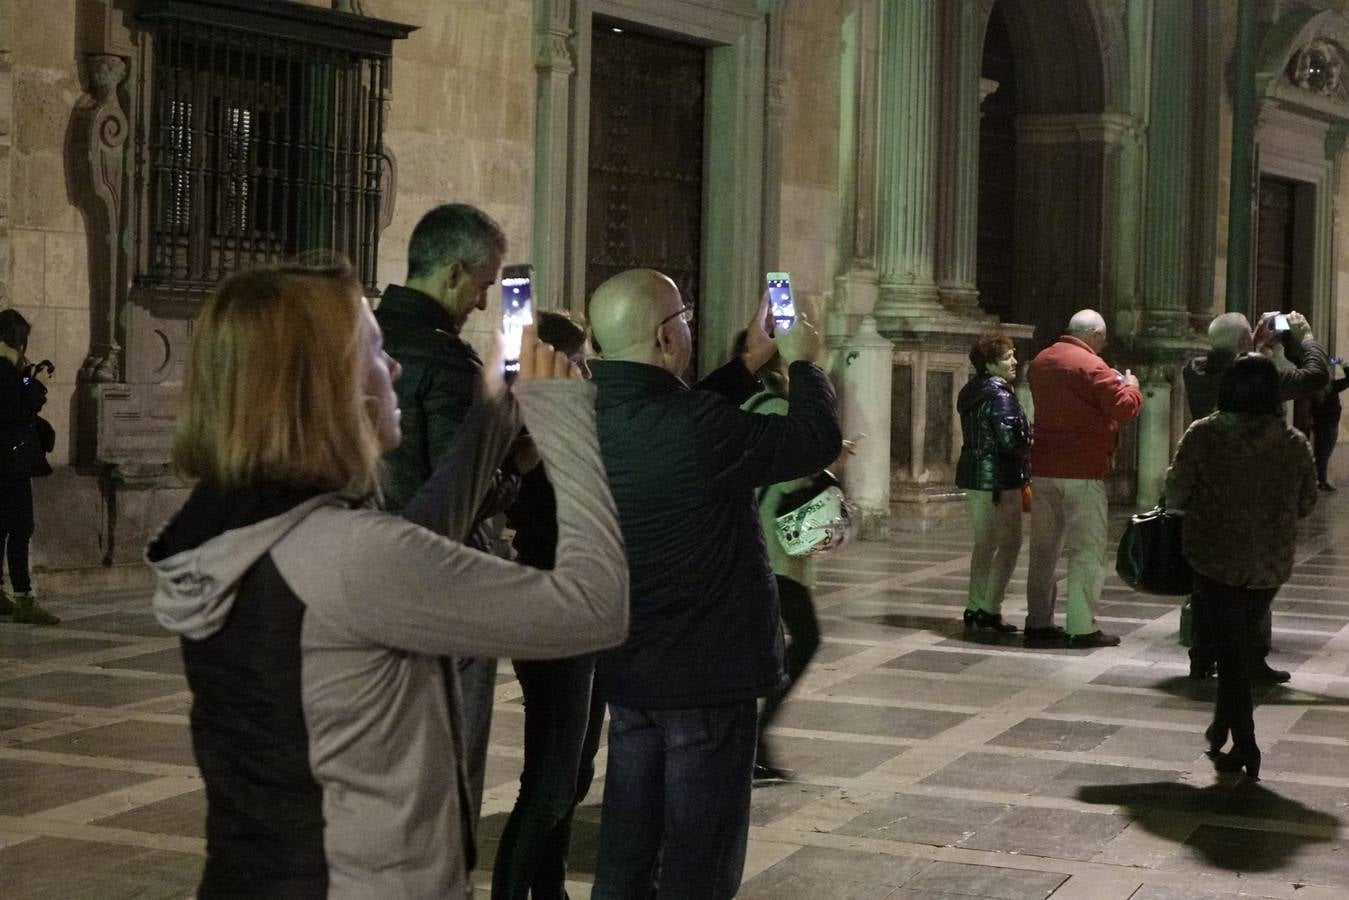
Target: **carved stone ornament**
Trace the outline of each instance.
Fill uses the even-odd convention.
[[[128,75],[128,59],[112,54],[89,54],[87,58],[93,109],[88,121],[87,160],[94,193],[104,206],[106,231],[104,252],[100,255],[104,271],[93,273],[106,287],[106,339],[95,347],[79,373],[85,381],[104,383],[120,381],[122,371],[122,349],[117,340],[117,321],[122,299],[122,217],[126,180],[126,150],[129,134],[129,119],[121,104],[118,89]]]
[[[1344,63],[1345,51],[1336,42],[1323,38],[1316,38],[1300,49],[1291,59],[1288,70],[1289,80],[1298,88],[1337,100],[1349,100],[1349,94],[1344,83]]]
[[[574,65],[570,42],[570,31],[550,30],[539,31],[538,38],[538,48],[536,58],[536,68],[542,70],[558,70],[573,71]]]

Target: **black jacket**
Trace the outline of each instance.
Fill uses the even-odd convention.
[[[956,483],[963,490],[998,491],[1022,488],[1029,480],[1030,427],[1012,388],[1001,378],[987,374],[975,374],[961,390],[957,404],[964,440],[957,466]]]
[[[395,387],[401,410],[402,443],[384,455],[383,507],[390,512],[400,512],[423,485],[454,440],[476,398],[482,361],[471,346],[461,339],[449,313],[430,296],[401,286],[389,285],[375,314],[383,333],[385,349],[404,369]],[[499,473],[465,543],[482,551],[490,548],[489,519],[509,506],[519,488],[519,476]]]
[[[400,511],[428,478],[451,443],[474,401],[482,362],[473,348],[460,338],[448,311],[428,295],[397,285],[388,285],[375,315],[383,333],[385,350],[402,366],[402,377],[394,384],[402,413],[400,422],[403,438],[399,446],[385,454],[384,507],[391,511]]]
[[[842,450],[834,392],[824,371],[804,361],[792,364],[788,415],[760,416],[738,408],[759,386],[738,358],[691,389],[670,373],[649,364],[601,361],[593,363],[600,445],[627,549],[631,589],[630,637],[623,646],[600,655],[595,687],[607,701],[640,708],[677,708],[720,705],[765,696],[785,687],[782,630],[775,582],[768,562],[755,499],[756,488],[812,474],[828,466]]]
[[[1327,353],[1317,342],[1310,338],[1305,338],[1300,345],[1288,345],[1287,355],[1297,368],[1293,371],[1279,373],[1280,385],[1280,400],[1285,402],[1311,396],[1330,383],[1330,372]],[[1182,372],[1191,417],[1197,419],[1208,415],[1216,409],[1221,378],[1236,358],[1230,351],[1214,349],[1205,356],[1195,358],[1186,364]]]
[[[54,449],[55,433],[51,425],[38,414],[46,403],[47,389],[39,379],[27,377],[11,360],[0,357],[0,446],[0,480],[26,480],[32,477],[53,474],[45,455]]]

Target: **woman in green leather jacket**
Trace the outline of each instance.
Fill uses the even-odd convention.
[[[956,483],[967,492],[974,538],[967,606],[963,616],[965,627],[1012,633],[1018,628],[1002,620],[1001,608],[1006,588],[1016,564],[1022,541],[1022,492],[1029,482],[1030,427],[1011,386],[1016,374],[1015,351],[1011,340],[1004,335],[986,334],[974,341],[969,355],[976,372],[960,392],[957,405],[964,440],[957,468]]]

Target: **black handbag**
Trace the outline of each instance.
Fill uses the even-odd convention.
[[[1120,541],[1116,562],[1116,571],[1120,578],[1133,589],[1145,593],[1173,596],[1189,595],[1193,590],[1193,572],[1182,551],[1183,514],[1158,506],[1149,511],[1132,516]]]

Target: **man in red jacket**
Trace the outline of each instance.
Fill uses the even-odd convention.
[[[1027,644],[1066,644],[1071,647],[1117,646],[1119,637],[1105,634],[1096,627],[1095,612],[1104,582],[1107,553],[1107,499],[1104,481],[1112,466],[1119,425],[1138,416],[1142,403],[1138,379],[1127,370],[1122,374],[1107,365],[1099,355],[1107,340],[1106,322],[1098,312],[1086,308],[1072,315],[1066,334],[1033,358],[1028,375],[1034,403],[1034,442],[1031,455],[1031,469],[1035,492],[1032,510],[1025,638]],[[1068,592],[1065,630],[1053,624],[1056,601],[1056,563],[1066,544],[1068,556]]]

